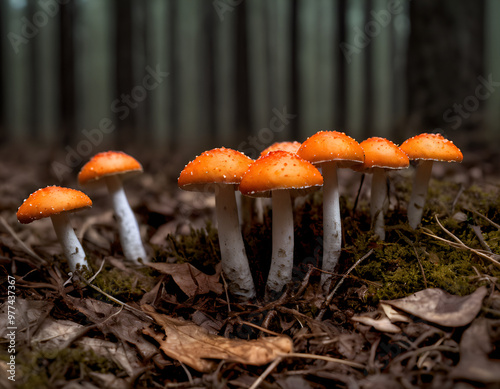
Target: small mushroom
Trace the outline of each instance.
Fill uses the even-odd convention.
[[[303,142],[297,154],[306,160],[321,168],[324,180],[323,193],[323,230],[324,240],[322,269],[326,271],[321,275],[321,285],[325,288],[329,287],[330,273],[334,271],[338,263],[341,252],[342,240],[340,207],[337,171],[337,167],[351,167],[364,161],[363,151],[358,142],[344,133],[336,131],[320,131]]]
[[[178,179],[178,186],[184,190],[207,192],[215,192],[216,209],[222,269],[228,282],[228,288],[231,294],[241,300],[247,300],[255,297],[255,288],[248,261],[239,224],[235,193],[244,173],[254,161],[238,151],[222,147],[206,151],[185,166]]]
[[[20,223],[25,224],[47,217],[51,218],[56,235],[62,246],[64,254],[67,258],[70,269],[73,272],[78,269],[82,269],[89,268],[84,251],[70,223],[68,213],[77,211],[91,207],[92,203],[91,199],[83,193],[77,190],[56,186],[48,186],[48,187],[40,189],[30,195],[19,208],[17,212],[17,218]]]
[[[283,141],[281,142],[276,142],[271,145],[265,149],[261,152],[260,156],[264,156],[268,153],[272,151],[279,151],[279,150],[291,152],[296,154],[299,149],[301,145],[301,143],[296,141]]]
[[[408,219],[410,227],[414,229],[420,224],[422,217],[430,178],[434,161],[451,162],[462,162],[463,158],[462,153],[458,147],[454,145],[452,141],[445,139],[441,134],[434,134],[424,133],[406,140],[400,147],[408,156],[410,160],[417,160],[418,164],[414,176],[411,196],[408,206]]]
[[[387,181],[387,170],[401,169],[408,168],[409,164],[409,158],[401,149],[392,142],[384,138],[378,137],[372,137],[360,143],[364,151],[365,158],[363,164],[354,167],[354,170],[361,171],[373,174],[371,190],[371,197],[370,208],[372,221],[372,225],[374,232],[378,236],[380,240],[385,240],[385,227],[384,216],[385,210],[388,204]]]
[[[136,219],[128,201],[123,186],[122,181],[130,175],[142,172],[142,166],[136,159],[122,152],[112,151],[95,154],[82,168],[78,175],[79,184],[83,186],[94,185],[104,182],[107,186],[111,199],[112,204],[119,226],[119,230],[120,240],[125,257],[136,264],[140,264],[139,258],[146,262],[148,258],[141,239],[139,227]]]
[[[240,184],[240,190],[242,194],[255,197],[265,197],[272,196],[272,252],[271,265],[266,286],[266,294],[279,293],[292,278],[294,241],[293,210],[290,192],[299,193],[307,188],[323,185],[323,179],[320,173],[313,165],[294,154],[286,151],[273,151],[256,160],[250,167],[243,177]]]

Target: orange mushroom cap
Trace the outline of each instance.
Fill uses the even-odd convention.
[[[272,151],[276,151],[281,150],[290,152],[294,153],[298,153],[297,152],[301,146],[301,143],[296,141],[285,141],[283,142],[276,142],[262,151],[260,155],[260,156],[264,156],[270,152]]]
[[[214,191],[208,184],[223,184],[238,185],[249,167],[254,161],[240,152],[232,149],[222,147],[206,151],[187,164],[180,174],[178,181],[178,185],[181,189],[188,190],[199,190]]]
[[[356,170],[367,171],[373,168],[396,169],[403,169],[409,167],[409,159],[407,154],[392,142],[387,139],[379,137],[371,137],[360,143],[360,145],[364,152],[365,158],[363,164],[352,167]]]
[[[313,135],[303,142],[297,153],[299,156],[314,164],[333,161],[337,161],[340,167],[349,167],[355,164],[362,163],[364,159],[364,153],[358,142],[344,133],[336,131],[320,131]]]
[[[453,162],[462,162],[463,158],[463,154],[458,147],[454,145],[452,141],[445,139],[441,134],[434,134],[424,133],[406,140],[400,147],[408,156],[411,160],[427,160]]]
[[[253,163],[243,177],[239,189],[242,194],[259,197],[270,195],[270,191],[276,190],[295,189],[305,189],[311,187],[323,185],[323,178],[318,170],[309,162],[292,153],[285,151],[279,150],[273,151],[258,159]]]
[[[117,174],[122,174],[138,173],[143,171],[141,164],[134,158],[127,154],[120,151],[108,151],[99,153],[92,157],[82,168],[78,175],[78,180],[81,185],[85,185],[99,180],[104,177]]]
[[[48,187],[37,190],[28,197],[19,208],[17,212],[17,217],[20,223],[26,224],[36,220],[66,212],[72,212],[91,207],[93,202],[87,195],[80,191],[73,189],[56,186],[48,186]]]

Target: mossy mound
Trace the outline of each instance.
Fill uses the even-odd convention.
[[[486,244],[492,255],[500,255],[500,231],[489,220],[498,220],[500,215],[500,198],[497,193],[474,186],[464,190],[457,184],[431,179],[428,198],[420,229],[413,230],[408,226],[405,209],[410,189],[406,181],[399,179],[391,184],[392,201],[390,210],[386,213],[386,241],[378,241],[370,231],[369,203],[361,200],[353,211],[354,200],[341,198],[341,206],[343,229],[343,249],[338,270],[339,278],[360,258],[373,249],[371,256],[358,265],[344,284],[343,288],[367,286],[368,290],[358,302],[349,301],[353,308],[375,303],[380,300],[400,298],[426,288],[440,288],[454,294],[463,295],[468,294],[487,281],[477,275],[487,274],[493,277],[500,277],[500,269],[490,261],[480,257],[466,248],[483,249]],[[309,195],[295,207],[295,246],[294,281],[299,283],[310,265],[321,267],[322,249],[322,192],[318,191]],[[193,231],[187,236],[169,237],[169,244],[163,256],[174,257],[179,261],[188,261],[209,271],[219,260],[217,231],[208,223],[206,229]],[[271,256],[271,240],[272,210],[268,209],[264,216],[264,223],[252,223],[244,235],[248,254],[258,291],[263,290]],[[438,237],[457,243],[444,229],[451,233],[465,245],[460,248],[438,239]],[[480,227],[480,238],[471,226]],[[312,277],[311,282],[317,282],[317,278]]]

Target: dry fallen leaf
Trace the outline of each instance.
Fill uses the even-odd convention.
[[[263,365],[271,362],[279,356],[292,352],[293,345],[291,339],[285,336],[260,338],[255,340],[230,339],[211,334],[203,328],[193,323],[179,319],[175,319],[163,314],[159,314],[149,305],[142,306],[143,311],[153,317],[156,323],[162,326],[164,333],[157,333],[151,328],[145,328],[142,332],[155,339],[160,345],[160,349],[167,355],[201,372],[208,372],[214,370],[217,366],[216,360],[225,360],[252,365]]]
[[[46,318],[37,332],[33,336],[31,340],[33,345],[36,344],[41,348],[51,350],[56,350],[59,348],[69,340],[78,334],[84,326],[80,324],[67,320],[55,320],[51,318]]]
[[[216,273],[213,275],[207,275],[188,263],[177,264],[161,263],[148,263],[149,266],[165,274],[171,275],[174,281],[186,295],[190,298],[200,294],[205,294],[211,291],[217,294],[221,294],[223,291],[223,286],[219,281],[221,270],[220,262],[216,267]]]
[[[360,315],[356,315],[351,318],[351,320],[367,325],[372,326],[377,330],[381,332],[392,333],[397,333],[402,332],[400,328],[392,323],[390,319],[381,312],[375,312],[373,313],[365,313]]]
[[[481,308],[483,300],[487,293],[487,290],[485,286],[478,288],[473,294],[466,296],[458,296],[452,295],[440,289],[427,289],[417,292],[410,296],[401,299],[386,301],[384,303],[392,306],[427,321],[440,325],[448,327],[460,327],[469,324],[477,315]]]
[[[460,359],[459,363],[451,372],[452,377],[484,383],[496,383],[500,382],[500,360],[493,360],[488,356],[495,349],[489,333],[492,326],[495,326],[495,322],[482,317],[480,317],[472,323],[470,327],[463,333],[460,345]]]
[[[30,331],[27,331],[28,327],[32,331],[40,326],[52,309],[54,304],[46,301],[28,300],[27,299],[17,298],[15,301],[15,305],[10,305],[10,306],[15,308],[15,325],[17,328],[16,337],[16,341],[20,342],[25,340],[29,337]],[[5,338],[5,337],[9,331],[9,302],[6,302],[0,306],[0,338]]]
[[[398,311],[389,305],[382,303],[381,302],[380,306],[387,317],[392,323],[397,322],[404,322],[408,323],[412,321],[411,320],[407,315],[403,313]]]
[[[117,338],[125,342],[132,344],[136,347],[142,358],[149,358],[157,352],[153,346],[142,337],[141,332],[144,327],[148,325],[148,323],[139,318],[131,312],[101,301],[88,298],[79,299],[69,296],[67,297],[79,311],[96,324],[99,329],[105,334],[111,333]]]

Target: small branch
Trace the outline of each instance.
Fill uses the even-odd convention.
[[[481,257],[487,259],[492,262],[496,265],[500,267],[500,262],[494,259],[493,257],[482,251],[474,249],[466,245],[458,238],[445,228],[442,225],[436,215],[437,223],[444,231],[454,239],[457,243],[447,240],[438,236],[434,234],[429,230],[425,228],[421,228],[422,232],[427,235],[439,240],[445,242],[453,247],[468,250]]]
[[[282,357],[277,357],[266,369],[257,379],[249,388],[250,389],[255,389],[259,387],[260,385],[266,378],[276,367],[282,360]]]
[[[499,231],[500,229],[500,225],[494,222],[485,216],[474,210],[470,209],[464,208],[466,210],[473,213],[475,215],[487,221],[492,225],[498,229]]]
[[[367,258],[373,253],[373,249],[372,249],[362,257],[356,261],[356,263],[343,275],[341,279],[332,291],[327,297],[323,305],[324,306],[317,316],[315,320],[321,320],[325,313],[327,308],[334,296],[336,292],[343,283],[345,279],[359,264]]]

